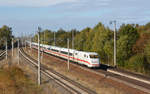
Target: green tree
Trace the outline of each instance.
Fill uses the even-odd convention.
[[[144,54],[140,54],[142,53],[138,54],[137,54],[133,56],[128,60],[127,60],[125,64],[125,68],[132,71],[137,72],[145,73],[146,69],[145,70],[145,65],[147,65],[147,62],[145,58]]]
[[[149,36],[150,30],[150,23],[149,23],[145,25],[124,24],[118,29],[117,34],[117,63],[119,66],[117,67],[121,67],[129,69],[135,72],[136,68],[138,72],[144,72],[149,73],[150,71],[150,40]],[[71,47],[72,37],[72,32],[74,32],[74,38],[75,36],[74,45],[75,46],[74,48],[78,50],[85,51],[97,52],[100,56],[100,60],[104,63],[111,62],[112,65],[113,61],[113,47],[114,43],[113,38],[113,31],[112,31],[107,27],[105,27],[102,23],[98,23],[94,28],[90,28],[88,27],[80,31],[78,31],[75,29],[73,29],[69,31],[63,30],[65,29],[60,29],[55,33],[56,35],[56,46],[65,47],[67,47],[67,38],[71,39],[70,40],[70,49],[72,46]],[[54,32],[50,30],[44,30],[41,34],[41,39],[43,39],[45,32],[45,40],[46,40],[45,44],[53,45],[54,43]],[[33,37],[37,42],[37,35]],[[1,32],[0,32],[0,36],[3,36],[4,33],[1,34]]]
[[[88,37],[88,34],[90,30],[90,28],[85,28],[85,29],[80,32],[80,33],[76,35],[75,40],[75,48],[79,50],[86,50],[86,44],[87,46],[86,42]]]
[[[7,39],[8,45],[9,47],[11,44],[11,40],[13,36],[12,35],[12,28],[9,27],[5,25],[1,28],[0,29],[0,48],[4,47],[6,41]]]
[[[109,29],[104,27],[105,26],[100,23],[94,28],[94,29],[95,35],[92,41],[93,41],[92,51],[99,53],[100,57],[103,62],[107,61],[108,56],[106,56],[110,53],[105,53],[108,51],[104,51],[107,49],[104,49],[105,45],[109,44],[106,42],[111,41],[112,37],[112,33],[113,34]],[[111,50],[110,48],[109,50]]]
[[[132,49],[133,45],[135,44],[137,40],[139,35],[138,36],[137,28],[136,30],[135,25],[131,25],[129,24],[125,25],[125,24],[121,26],[119,30],[119,36],[118,34],[119,38],[117,41],[117,62],[118,62],[120,66],[124,66],[124,64],[125,60],[129,59],[133,54]]]
[[[144,48],[144,53],[146,57],[149,64],[150,64],[150,44],[149,42],[146,46],[145,50]]]
[[[148,44],[147,44],[145,49],[144,50],[144,54],[146,58],[147,62],[144,62],[144,66],[145,64],[144,68],[146,69],[146,74],[149,74],[150,76],[150,40]]]
[[[48,45],[52,45],[52,44],[54,40],[53,39],[54,35],[52,31],[51,30],[47,30],[47,29],[43,31],[43,33],[42,37],[45,37],[42,39],[44,39],[43,43]]]
[[[113,65],[113,47],[114,45],[113,40],[109,40],[111,41],[106,41],[105,45],[104,46],[104,50],[107,56],[106,58],[108,63],[110,64],[108,65]]]

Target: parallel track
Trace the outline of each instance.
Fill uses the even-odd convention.
[[[140,90],[146,93],[149,93],[150,94],[150,84],[148,83],[143,82],[138,80],[133,79],[126,76],[124,76],[114,73],[110,72],[106,70],[98,69],[100,68],[95,69],[91,69],[84,66],[80,66],[74,63],[72,63],[73,65],[78,67],[84,70],[98,75],[102,76],[106,78],[108,78],[117,82],[122,83],[126,85]]]
[[[52,69],[49,68],[41,64],[41,73],[42,73],[48,77],[51,78],[53,78],[56,83],[57,83],[69,91],[73,94],[96,94],[95,92],[85,87],[84,87],[78,83],[75,82],[60,74]],[[30,62],[30,64],[33,64],[31,65],[37,68],[38,64],[37,66],[37,61],[28,55],[22,50],[24,49],[20,49],[20,53],[22,57],[26,59],[26,60]]]
[[[94,69],[90,69],[84,66],[79,66],[79,65],[75,63],[70,63],[73,65],[77,67],[82,69],[83,70],[90,72],[94,74],[102,76],[106,78],[108,78],[117,82],[122,83],[126,85],[137,89],[142,91],[146,93],[150,93],[150,84],[142,82],[138,80],[132,79],[128,77],[120,75],[110,72],[109,72],[105,70],[100,69],[102,68]]]

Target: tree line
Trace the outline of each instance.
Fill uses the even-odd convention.
[[[53,45],[59,46],[62,47],[67,47],[67,40],[69,37],[70,41],[70,48],[72,48],[83,51],[96,52],[99,54],[101,63],[106,64],[112,65],[113,67],[113,45],[114,43],[113,30],[105,26],[101,23],[99,23],[94,27],[92,28],[88,27],[80,31],[75,29],[73,29],[69,31],[63,30],[65,29],[60,29],[54,33],[54,31],[48,29],[44,30],[40,33],[41,39],[40,39],[42,44]],[[117,66],[121,68],[150,75],[150,23],[148,23],[144,25],[132,24],[122,24],[117,30]],[[8,47],[11,47],[11,41],[13,37],[12,32],[12,28],[5,25],[0,28],[0,48],[5,48],[6,39],[8,43]],[[36,35],[31,39],[36,42],[37,42],[37,35]],[[72,47],[72,42],[74,42],[74,47]],[[54,40],[54,34],[55,36],[55,43]],[[74,35],[74,38],[72,38],[72,35]]]
[[[73,29],[69,31],[63,30],[65,29],[60,29],[56,32],[47,29],[42,31],[40,34],[41,42],[43,44],[54,45],[62,47],[67,47],[67,40],[69,37],[70,41],[70,48],[72,48],[83,51],[96,52],[98,53],[100,57],[101,63],[106,64],[113,65],[113,47],[114,43],[113,30],[105,26],[101,23],[99,23],[94,27],[92,28],[88,27],[80,31]],[[117,28],[117,66],[124,69],[127,69],[132,71],[139,72],[150,75],[150,23],[145,24],[147,25],[129,24],[122,24],[118,30]],[[34,41],[37,42],[37,36],[36,34],[33,38]],[[74,42],[74,47],[72,47],[72,42]],[[54,35],[56,39],[54,43]],[[74,35],[74,38],[72,38],[72,35]]]

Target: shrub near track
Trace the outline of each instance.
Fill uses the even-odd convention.
[[[17,67],[4,67],[6,68],[1,68],[0,71],[0,92],[3,94],[41,94],[41,89],[33,83],[21,69]]]

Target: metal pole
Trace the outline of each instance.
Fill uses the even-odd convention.
[[[18,66],[19,64],[19,58],[20,60],[19,55],[19,49],[20,45],[19,42],[19,38],[18,40]]]
[[[116,49],[116,21],[114,21],[114,66],[116,67],[117,66],[116,63],[116,54],[117,56]]]
[[[21,35],[22,39],[21,37],[20,44],[21,46],[25,46],[23,44],[23,38],[24,40],[23,33],[22,31]]]
[[[7,61],[8,56],[7,47],[8,49],[7,44],[7,38],[6,40],[6,59]]]
[[[56,46],[56,42],[55,33],[54,31],[54,46]]]
[[[13,56],[13,48],[14,50],[13,38],[12,39],[12,58]]]
[[[32,50],[32,47],[31,49],[32,43],[32,34],[30,37],[30,50],[29,50],[31,54]]]
[[[44,44],[44,34],[42,34],[41,37],[42,37],[41,42],[42,47]],[[41,61],[43,61],[43,59],[44,49],[42,48],[39,49],[42,51],[41,57]],[[43,33],[44,33],[44,32],[43,31]]]
[[[70,68],[69,64],[70,62],[70,57],[69,52],[70,54],[69,49],[69,39],[67,39],[68,51],[68,71]]]
[[[42,58],[42,62],[44,58],[44,49],[43,47]],[[44,33],[44,43],[42,44],[45,44],[45,30]]]
[[[41,59],[40,54],[40,30],[42,29],[38,28],[39,29],[38,36],[38,85],[40,85],[41,81],[40,66],[40,57]]]
[[[26,39],[25,41],[25,50],[26,48]]]
[[[30,50],[32,45],[32,43],[31,45],[32,41],[32,38],[30,38]]]

